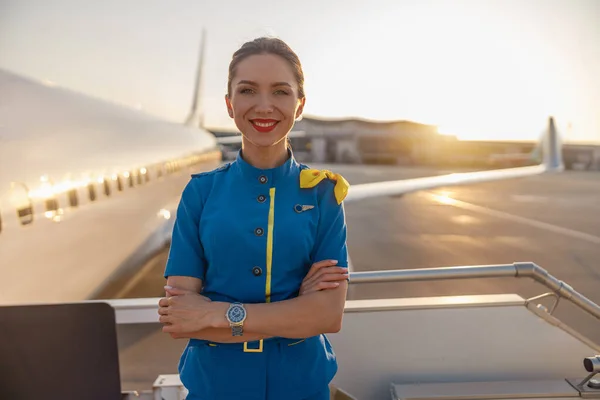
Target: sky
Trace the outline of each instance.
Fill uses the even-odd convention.
[[[191,104],[202,28],[207,31],[202,90],[202,104],[207,128],[235,129],[224,106],[228,65],[234,51],[246,41],[262,35],[276,36],[286,41],[300,57],[304,69],[307,98],[305,115],[326,118],[355,117],[376,120],[411,120],[438,126],[439,132],[465,139],[490,140],[536,140],[545,128],[550,115],[554,116],[565,142],[600,142],[600,0],[293,0],[229,0],[224,2],[203,0],[113,0],[93,1],[65,0],[0,0],[0,68],[133,108],[175,122],[184,122]]]

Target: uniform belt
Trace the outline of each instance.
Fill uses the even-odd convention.
[[[219,343],[205,340],[195,339],[190,339],[190,345],[194,346],[206,345],[214,347],[223,347],[242,350],[243,352],[252,353],[258,353],[263,352],[265,343],[268,344],[283,344],[288,346],[292,346],[303,342],[307,339],[291,339],[278,337],[271,338],[254,341],[235,343]]]

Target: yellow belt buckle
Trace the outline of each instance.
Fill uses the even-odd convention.
[[[259,347],[256,349],[248,348],[248,342],[244,342],[243,350],[244,352],[257,353],[261,353],[263,350],[263,339],[262,339],[260,340],[259,341]]]

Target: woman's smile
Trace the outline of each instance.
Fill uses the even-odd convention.
[[[257,131],[262,133],[266,133],[270,132],[275,129],[275,128],[279,122],[278,120],[270,119],[251,119],[250,121],[252,125]]]

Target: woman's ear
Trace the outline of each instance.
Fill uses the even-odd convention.
[[[296,120],[300,120],[302,116],[303,110],[305,103],[306,98],[304,97],[301,99],[299,99],[300,104],[299,105],[296,111],[295,118]]]
[[[225,94],[225,100],[228,113],[230,117],[230,118],[234,118],[233,110],[230,99],[229,98],[228,94]]]

